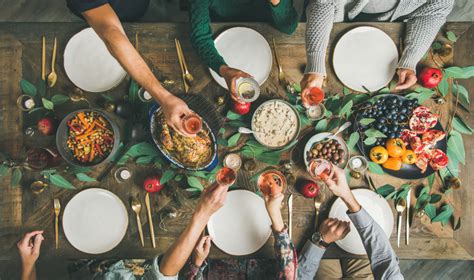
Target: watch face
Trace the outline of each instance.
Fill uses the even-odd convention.
[[[321,240],[321,236],[319,232],[316,232],[312,235],[311,240],[314,244],[319,244],[319,243]]]

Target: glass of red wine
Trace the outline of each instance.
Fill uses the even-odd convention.
[[[190,134],[196,134],[202,130],[202,119],[196,114],[190,114],[192,115],[188,115],[183,118],[183,126],[185,131]]]

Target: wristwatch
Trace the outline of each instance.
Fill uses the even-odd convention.
[[[321,247],[327,248],[330,244],[324,241],[322,236],[320,232],[316,232],[312,235],[311,240],[311,242],[316,245],[319,246],[323,246]]]

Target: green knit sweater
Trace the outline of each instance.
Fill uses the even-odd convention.
[[[191,39],[193,46],[204,63],[218,74],[220,66],[226,65],[224,60],[215,47],[212,35],[211,24],[211,17],[215,20],[233,22],[243,21],[246,22],[259,22],[264,21],[269,22],[277,29],[282,32],[289,34],[294,32],[298,23],[297,13],[293,6],[292,0],[281,0],[277,6],[273,6],[268,0],[190,0],[190,7]]]

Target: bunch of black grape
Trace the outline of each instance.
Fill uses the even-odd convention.
[[[374,145],[377,146],[379,145],[384,146],[387,139],[398,138],[403,130],[409,128],[409,120],[413,111],[418,105],[416,100],[405,99],[395,96],[385,96],[380,98],[372,104],[368,103],[368,105],[361,108],[361,110],[358,115],[358,121],[367,118],[376,119],[372,123],[365,125],[359,123],[359,125],[363,131],[372,128],[376,129],[386,135],[388,138],[378,138]]]

